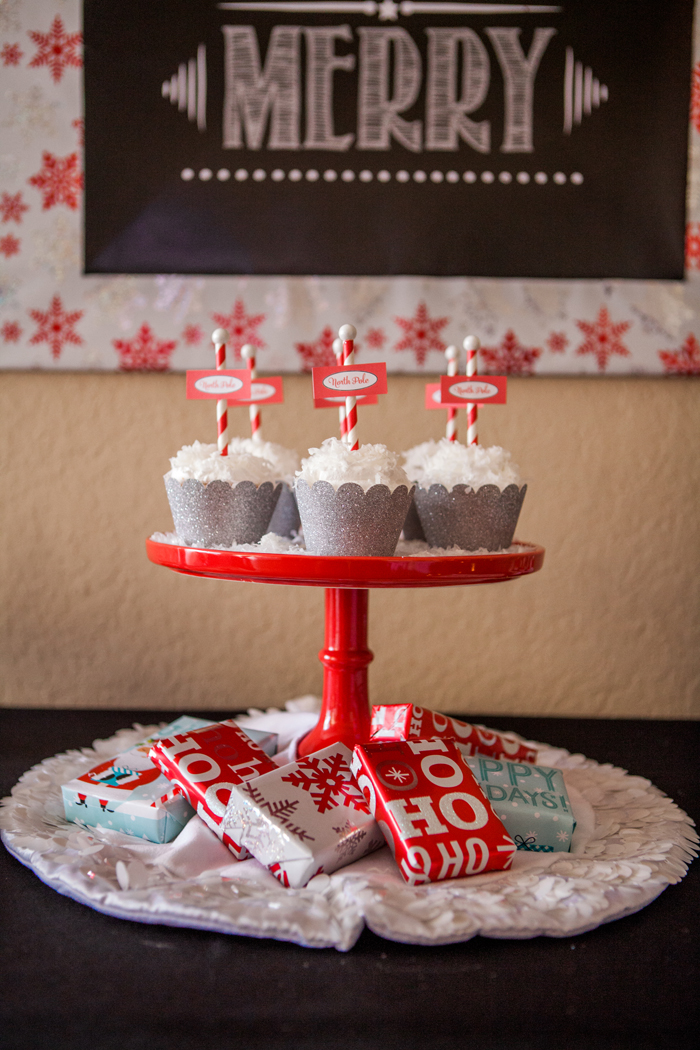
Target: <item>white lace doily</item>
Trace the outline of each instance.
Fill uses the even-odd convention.
[[[497,938],[575,935],[639,910],[683,876],[699,842],[690,818],[648,780],[560,749],[538,744],[538,763],[562,768],[578,825],[570,853],[517,853],[511,870],[410,888],[404,883],[387,847],[329,876],[320,875],[303,890],[284,889],[256,860],[237,862],[207,827],[195,816],[174,842],[160,846],[108,830],[82,828],[64,820],[60,785],[144,738],[154,727],[137,726],[87,748],[50,757],[23,775],[0,813],[3,841],[12,854],[55,890],[107,914],[133,920],[290,941],[306,946],[351,949],[365,925],[389,940],[428,945],[466,941],[477,934]],[[298,719],[301,733],[308,728],[309,714],[282,714],[286,721]],[[246,721],[265,727],[266,716]]]

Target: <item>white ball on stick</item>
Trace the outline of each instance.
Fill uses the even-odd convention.
[[[242,346],[241,351],[242,356],[247,360],[251,358],[256,356],[256,347],[251,344],[246,344]]]
[[[479,350],[481,346],[480,340],[475,335],[471,335],[464,338],[463,345],[466,352],[474,352]]]
[[[225,328],[216,328],[211,334],[211,341],[219,346],[223,343],[228,343],[228,333]]]
[[[339,331],[339,336],[341,340],[346,341],[354,340],[357,334],[356,329],[353,325],[347,324],[341,327]]]

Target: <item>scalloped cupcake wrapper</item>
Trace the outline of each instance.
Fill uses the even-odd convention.
[[[165,485],[176,533],[187,542],[205,546],[228,546],[257,543],[267,531],[282,489],[282,483],[265,482],[258,486],[249,480],[234,484],[219,479],[206,484],[194,479],[188,479],[181,483],[166,476]]]
[[[493,551],[506,549],[511,545],[527,487],[510,484],[502,492],[496,485],[484,485],[475,491],[465,485],[455,485],[450,492],[442,485],[433,484],[429,489],[417,487],[414,494],[416,510],[427,541],[431,547],[446,549],[456,547],[469,551],[484,549]]]
[[[282,484],[282,489],[271,519],[267,531],[285,538],[292,538],[294,534],[299,532],[301,525],[296,495],[286,482]]]
[[[315,555],[332,556],[366,556],[389,557],[393,555],[405,520],[413,489],[409,491],[403,484],[392,491],[385,485],[374,485],[366,493],[359,484],[345,483],[336,490],[328,481],[317,481],[311,486],[298,478],[295,488],[307,551]]]

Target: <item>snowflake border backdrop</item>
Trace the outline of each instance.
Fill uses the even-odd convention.
[[[516,375],[700,375],[700,19],[696,19],[695,59],[691,72],[690,155],[686,241],[687,281],[681,282],[506,280],[439,278],[102,277],[81,275],[82,192],[81,4],[76,0],[6,0],[0,7],[0,63],[5,89],[0,98],[0,369],[168,371],[207,367],[214,361],[208,333],[223,323],[232,331],[232,360],[238,363],[241,345],[249,341],[258,348],[258,366],[262,371],[303,372],[332,360],[331,342],[339,324],[350,319],[358,328],[358,359],[386,361],[390,373],[431,373],[444,371],[444,349],[471,331],[483,341],[480,370]]]

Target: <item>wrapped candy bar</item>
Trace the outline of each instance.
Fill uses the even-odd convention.
[[[396,740],[435,739],[449,739],[458,741],[468,749],[465,753],[472,754],[479,753],[495,758],[505,757],[514,761],[535,762],[537,756],[536,749],[529,746],[513,735],[492,731],[480,725],[475,725],[411,704],[376,706],[372,708],[372,720],[371,741],[376,742]]]
[[[193,815],[193,810],[181,790],[160,773],[148,757],[151,744],[162,736],[206,727],[212,721],[183,716],[128,750],[99,764],[61,787],[66,819],[84,825],[117,831],[158,843],[168,842],[175,838]]]
[[[236,785],[278,768],[271,758],[231,719],[188,733],[174,734],[155,743],[150,752],[150,758],[166,777],[179,787],[199,816],[228,847],[238,860],[249,855],[242,845],[223,830],[222,822],[232,788]]]
[[[226,834],[244,847],[286,887],[297,888],[305,886],[312,877],[322,873],[329,874],[384,845],[384,840],[350,772],[351,752],[344,744],[337,743],[232,788],[223,824]]]
[[[508,868],[517,847],[493,811],[457,746],[452,741],[434,740],[359,744],[354,751],[352,770],[406,881],[411,885]]]
[[[465,760],[497,815],[513,838],[518,849],[534,852],[569,851],[576,823],[561,769],[477,756],[465,756]],[[461,751],[464,746],[457,741],[457,746]]]

